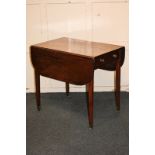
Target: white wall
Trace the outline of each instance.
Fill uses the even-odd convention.
[[[125,60],[124,64],[122,68],[121,83],[121,90],[128,90],[128,84],[129,86],[128,77],[128,20],[128,1],[120,0],[56,0],[27,0],[27,43],[26,52],[27,77],[26,85],[27,83],[27,92],[34,92],[34,76],[33,69],[32,65],[30,61],[29,48],[30,45],[51,39],[60,38],[58,37],[66,36],[74,38],[84,39],[92,41],[105,42],[112,43],[120,45],[124,45],[126,48],[126,53]],[[99,70],[95,70],[95,91],[110,91],[114,89],[114,72]],[[57,81],[49,78],[41,77],[41,92],[54,92],[65,91],[65,86],[64,82]],[[71,91],[85,91],[85,87],[81,86],[71,85]]]

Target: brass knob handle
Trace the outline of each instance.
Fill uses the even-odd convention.
[[[112,54],[113,58],[117,58],[117,54],[113,54],[113,56]]]
[[[102,57],[100,60],[100,62],[104,62],[105,61]]]

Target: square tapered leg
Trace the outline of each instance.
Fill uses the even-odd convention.
[[[35,69],[35,81],[36,95],[36,102],[38,111],[40,111],[40,75]]]
[[[116,108],[118,112],[120,109],[120,74],[121,72],[119,60],[116,65],[115,78],[115,98]]]
[[[70,83],[66,82],[66,95],[69,96],[69,84]]]
[[[88,113],[89,127],[92,128],[93,128],[93,118],[94,104],[94,91],[93,93],[94,89],[94,81],[92,80],[91,82],[87,84],[88,96]]]

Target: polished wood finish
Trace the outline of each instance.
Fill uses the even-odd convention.
[[[52,40],[31,46],[31,58],[35,71],[36,98],[38,111],[40,108],[40,75],[58,80],[66,82],[66,95],[69,95],[69,83],[79,85],[86,85],[86,89],[88,100],[88,115],[89,125],[91,129],[93,126],[93,107],[94,101],[93,97],[94,83],[94,70],[97,69],[107,70],[116,72],[115,83],[115,91],[116,109],[120,111],[120,69],[124,62],[125,52],[125,47],[116,45],[101,43],[86,41],[75,39],[68,38],[64,38],[60,38],[55,40]]]
[[[37,44],[33,45],[36,47],[42,48],[55,50],[63,53],[67,53],[73,55],[77,55],[85,57],[89,57],[94,58],[110,52],[113,51],[117,50],[123,47],[124,46],[121,46],[110,44],[105,43],[93,42],[82,40],[69,38],[63,37],[64,38],[59,38],[57,39],[44,42]]]

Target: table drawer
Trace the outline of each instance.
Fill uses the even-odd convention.
[[[110,70],[115,70],[116,68],[116,64],[119,60],[121,67],[124,61],[125,52],[125,48],[123,46],[123,48],[110,52],[96,58],[95,61],[95,69],[99,69]]]
[[[91,81],[93,77],[94,63],[93,59],[89,58],[81,57],[69,54],[68,53],[59,51],[51,50],[43,48],[39,48],[31,46],[31,57],[32,63],[34,67],[40,74],[41,75],[52,78],[58,80],[71,83],[73,84],[82,85],[87,83]]]

